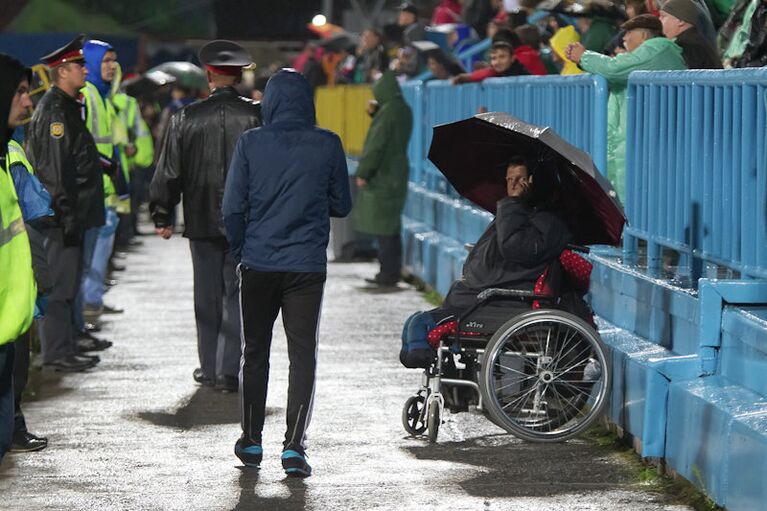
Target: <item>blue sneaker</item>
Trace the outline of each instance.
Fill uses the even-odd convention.
[[[283,468],[286,474],[290,476],[307,477],[311,475],[312,470],[311,466],[306,462],[306,455],[294,450],[285,450],[282,454],[281,459]]]
[[[236,442],[234,451],[236,455],[246,467],[260,468],[260,464],[262,460],[263,454],[262,446],[257,444],[243,445],[245,443],[242,437]]]

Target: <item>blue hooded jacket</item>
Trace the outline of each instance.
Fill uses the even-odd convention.
[[[114,51],[114,48],[108,43],[97,40],[87,40],[83,46],[83,52],[88,73],[86,80],[94,85],[99,92],[102,98],[106,98],[110,91],[111,82],[105,82],[102,78],[101,68],[104,56],[109,51]]]
[[[227,238],[235,259],[251,270],[261,271],[308,272],[326,272],[326,252],[329,236],[329,217],[344,217],[350,212],[351,203],[345,154],[339,137],[332,132],[316,127],[313,95],[308,81],[293,69],[283,69],[272,77],[267,84],[262,102],[263,126],[245,132],[240,138],[235,149],[227,176],[222,207]]]

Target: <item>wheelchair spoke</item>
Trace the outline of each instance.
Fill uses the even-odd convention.
[[[501,407],[504,411],[510,406],[519,402],[520,400],[525,399],[525,401],[521,404],[524,405],[527,400],[532,393],[536,390],[537,385],[533,385],[532,387],[523,394],[512,401]]]
[[[585,366],[591,358],[590,353],[587,357],[573,364],[565,370],[561,371],[557,373],[557,377],[561,376],[569,372],[583,363],[585,368]],[[586,351],[590,352],[592,347],[588,346],[577,355],[579,356],[583,355]]]
[[[570,341],[578,336],[579,332],[576,330],[572,330],[572,335],[569,336],[562,345],[559,352],[555,358],[552,362],[554,366],[574,349],[578,347],[578,343],[573,344],[567,351],[563,353],[565,347]]]

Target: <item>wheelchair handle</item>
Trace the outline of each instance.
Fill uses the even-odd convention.
[[[574,244],[567,244],[566,248],[571,250],[588,254],[590,253],[590,248],[586,246]]]
[[[482,291],[477,296],[478,302],[483,302],[491,298],[499,297],[506,298],[517,298],[526,300],[550,300],[552,297],[545,295],[538,295],[531,291],[511,289],[491,288]]]

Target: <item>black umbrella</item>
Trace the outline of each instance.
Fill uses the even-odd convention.
[[[596,168],[589,155],[566,142],[550,128],[532,125],[500,111],[477,115],[469,119],[433,127],[433,138],[428,157],[439,169],[459,193],[479,206],[494,213],[497,201],[506,196],[505,165],[511,156],[520,155],[530,162],[534,183],[536,174],[555,169],[561,184],[560,204],[575,238],[574,243],[619,245],[625,220],[623,209],[612,186]]]

